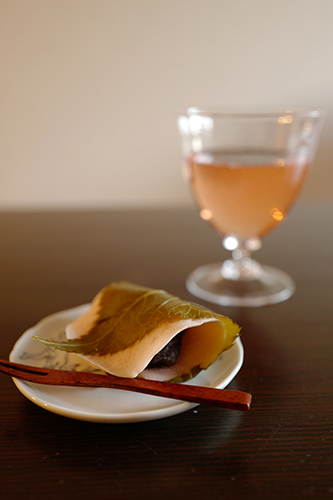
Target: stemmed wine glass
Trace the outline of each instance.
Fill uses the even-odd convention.
[[[303,184],[316,150],[323,118],[322,111],[310,109],[233,109],[213,107],[209,108],[190,108],[178,116],[178,127],[182,140],[183,162],[183,176],[190,187],[202,219],[209,222],[222,238],[224,248],[232,252],[232,257],[226,261],[202,266],[192,272],[186,282],[187,288],[193,295],[210,302],[225,306],[242,306],[255,307],[280,302],[289,298],[295,290],[295,284],[291,277],[284,272],[269,266],[261,265],[251,257],[252,252],[261,248],[261,238],[274,229],[285,219]]]

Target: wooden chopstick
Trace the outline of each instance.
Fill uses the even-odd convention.
[[[62,386],[89,387],[95,387],[119,389],[148,394],[157,396],[224,408],[243,411],[249,410],[252,397],[250,394],[244,392],[181,384],[141,379],[122,378],[109,375],[104,375],[92,373],[50,369],[36,367],[13,363],[8,361],[0,360],[0,372],[18,379],[40,384]]]

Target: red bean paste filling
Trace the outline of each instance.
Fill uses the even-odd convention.
[[[146,368],[152,368],[169,367],[175,364],[179,354],[181,347],[182,339],[184,334],[186,330],[184,330],[171,339],[169,343],[165,345],[163,349],[156,354],[152,359]]]

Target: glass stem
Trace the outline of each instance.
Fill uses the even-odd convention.
[[[223,239],[223,246],[227,249],[232,251],[232,259],[229,259],[223,262],[222,269],[222,274],[225,279],[243,281],[249,281],[258,279],[262,273],[262,268],[258,262],[251,258],[252,251],[259,249],[261,246],[261,242],[259,238],[253,238],[246,240],[241,240],[234,236],[229,236]]]

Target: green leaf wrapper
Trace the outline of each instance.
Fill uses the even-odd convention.
[[[67,341],[57,341],[35,337],[35,339],[53,348],[78,354],[90,363],[118,376],[137,377],[183,381],[191,378],[214,362],[222,352],[231,347],[239,334],[240,328],[228,318],[169,294],[163,290],[154,290],[123,281],[110,284],[102,289],[92,302],[90,310],[85,315],[66,327]],[[175,366],[168,369],[145,369],[154,355],[158,352],[176,335],[186,329],[182,342],[180,354]]]

